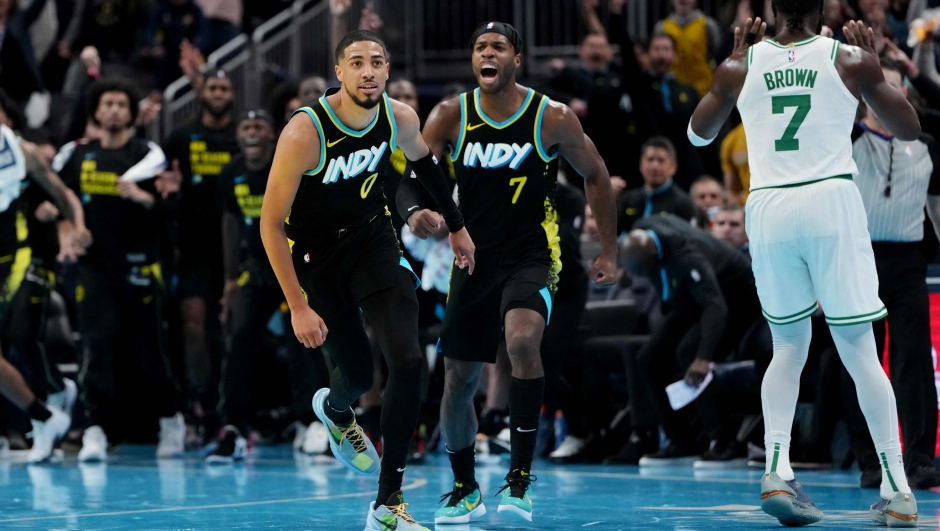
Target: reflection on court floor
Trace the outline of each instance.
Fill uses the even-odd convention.
[[[323,462],[293,455],[289,446],[260,448],[249,461],[232,466],[205,467],[197,453],[190,453],[185,460],[156,462],[152,447],[126,446],[117,450],[106,464],[77,464],[73,456],[46,466],[27,466],[14,459],[0,464],[0,529],[260,529],[361,530],[376,487],[376,478],[355,476],[334,462]],[[780,528],[773,519],[763,514],[758,507],[760,469],[693,474],[692,469],[660,469],[650,472],[633,467],[591,466],[554,467],[539,461],[533,472],[539,477],[532,490],[536,517],[530,529],[561,530],[681,529],[686,530]],[[871,529],[866,507],[877,499],[878,491],[857,489],[857,471],[800,473],[798,478],[819,507],[827,513],[827,519],[814,528]],[[446,458],[430,457],[428,465],[408,467],[405,494],[411,514],[428,526],[441,495],[452,488]],[[495,509],[506,465],[478,465],[478,476],[486,503]],[[452,531],[525,529],[515,522],[503,522],[493,509],[471,526],[442,526],[437,529]],[[918,492],[922,529],[937,529],[940,493]]]

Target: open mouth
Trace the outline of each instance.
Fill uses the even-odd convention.
[[[364,93],[370,95],[374,93],[378,90],[378,85],[375,83],[363,83],[358,86],[359,90]]]
[[[498,69],[493,65],[486,64],[488,65],[482,65],[480,71],[481,77],[486,80],[494,80],[498,75]]]

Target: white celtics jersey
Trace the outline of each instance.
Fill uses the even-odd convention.
[[[25,157],[20,147],[20,140],[12,130],[5,125],[0,124],[0,212],[5,212],[12,202],[20,196],[22,182],[26,176]]]
[[[844,85],[835,67],[840,43],[828,38],[815,36],[786,46],[770,40],[751,46],[747,56],[748,69],[745,82],[737,102],[746,133],[751,175],[750,190],[797,185],[837,176],[856,176],[858,171],[852,156],[851,135],[859,102]]]

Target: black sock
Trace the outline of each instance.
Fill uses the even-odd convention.
[[[447,450],[454,475],[455,482],[468,487],[476,485],[475,474],[475,445],[471,444],[469,447],[454,452]]]
[[[531,468],[536,446],[537,431],[545,384],[545,377],[524,380],[513,377],[510,384],[509,399],[511,439],[511,471],[521,469],[528,472]]]
[[[328,397],[325,401],[324,411],[327,417],[337,425],[347,425],[351,423],[354,417],[351,409],[347,408],[344,410],[340,410],[334,409],[330,404]]]
[[[386,504],[391,495],[400,490],[403,481],[404,467],[399,471],[398,465],[388,463],[382,461],[379,479],[379,487],[375,504],[375,508]]]
[[[31,419],[41,422],[47,421],[53,414],[46,408],[44,404],[37,399],[35,399],[28,407],[26,411]]]

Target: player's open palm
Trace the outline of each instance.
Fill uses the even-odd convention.
[[[744,22],[743,26],[735,28],[734,35],[734,46],[732,55],[745,54],[749,47],[762,40],[767,26],[766,22],[762,21],[760,17],[753,18],[749,18]]]
[[[324,343],[328,333],[327,327],[325,323],[319,315],[309,307],[305,306],[296,310],[292,308],[291,313],[292,326],[296,337],[306,348],[318,348]]]
[[[860,21],[849,21],[842,27],[848,44],[855,46],[862,50],[862,61],[873,63],[873,67],[880,68],[880,63],[879,55],[875,49],[875,39],[873,30]]]
[[[449,241],[451,248],[455,255],[455,263],[460,269],[469,268],[468,271],[471,276],[474,270],[475,262],[474,254],[475,252],[475,246],[466,229],[464,228],[459,231],[453,232],[449,235]]]

